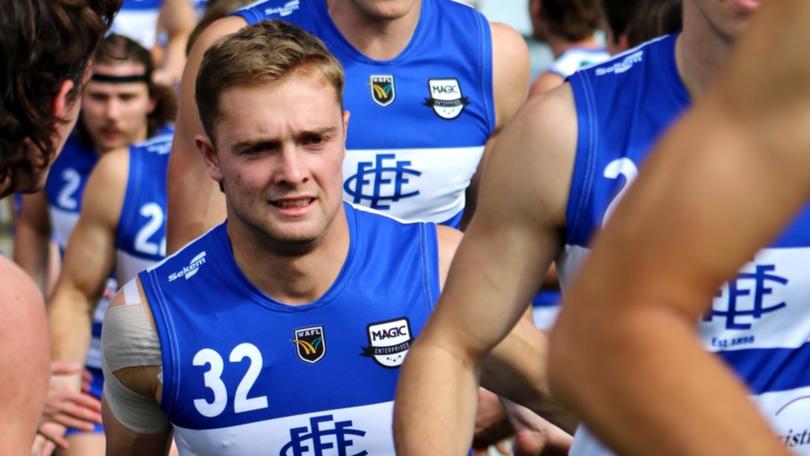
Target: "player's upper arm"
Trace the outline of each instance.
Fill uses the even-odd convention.
[[[125,285],[112,301],[105,316],[102,334],[103,367],[105,378],[104,396],[105,408],[105,427],[108,422],[114,423],[114,428],[107,430],[108,447],[118,449],[114,454],[132,454],[139,449],[143,451],[142,445],[148,444],[158,452],[163,450],[170,436],[170,425],[159,405],[162,388],[160,381],[161,355],[159,342],[149,307],[137,277]]]
[[[216,183],[209,178],[205,165],[195,146],[194,136],[204,133],[197,109],[195,98],[195,87],[197,75],[204,53],[217,39],[237,31],[245,26],[244,18],[233,16],[215,21],[202,32],[196,40],[186,61],[181,81],[178,111],[175,134],[168,169],[168,189],[167,240],[168,254],[173,252],[217,222],[224,218],[224,200],[219,193]]]
[[[510,120],[525,101],[529,92],[530,65],[528,49],[524,39],[510,26],[500,23],[491,23],[492,47],[493,94],[495,103],[496,123],[495,133],[499,132],[506,123]]]
[[[563,229],[574,163],[577,138],[577,120],[572,91],[567,83],[559,88],[529,100],[500,135],[490,155],[482,181],[478,205],[480,213],[474,217],[473,224],[482,227],[501,227],[507,231],[520,230],[532,235],[539,230],[550,232]]]
[[[63,266],[57,286],[57,291],[68,283],[79,288],[89,298],[93,298],[100,293],[108,276],[112,272],[114,265],[116,231],[122,208],[128,179],[129,161],[129,150],[117,150],[104,155],[100,160],[89,177],[82,201],[82,210],[66,249]]]

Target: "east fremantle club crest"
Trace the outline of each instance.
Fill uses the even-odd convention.
[[[371,98],[380,106],[385,107],[391,104],[394,100],[396,95],[394,81],[394,77],[391,75],[370,75]]]
[[[364,356],[370,357],[381,366],[389,368],[394,368],[398,367],[402,364],[413,341],[410,327],[408,319],[403,317],[398,319],[369,324],[367,328],[367,333],[369,342],[369,346],[364,348],[362,354]]]
[[[458,80],[454,78],[445,78],[443,79],[429,79],[428,82],[430,97],[426,98],[424,104],[431,107],[436,115],[445,120],[452,120],[458,117],[470,102],[468,98],[463,96],[460,85]]]
[[[324,331],[322,325],[304,328],[294,330],[294,337],[293,342],[296,347],[296,351],[299,358],[303,361],[309,363],[315,363],[322,359],[325,353],[325,342]]]

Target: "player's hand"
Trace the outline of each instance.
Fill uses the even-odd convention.
[[[44,422],[39,425],[32,447],[31,456],[51,456],[57,447],[62,448],[68,448],[68,444],[64,436],[66,427],[54,422]]]
[[[64,363],[56,362],[51,364],[51,377],[45,409],[43,415],[43,422],[52,422],[67,427],[88,431],[92,431],[95,423],[101,423],[101,404],[98,399],[85,392],[80,391],[82,367],[74,363]]]
[[[572,436],[526,408],[505,399],[501,398],[501,402],[515,433],[513,444],[513,451],[515,456],[533,456],[544,455],[548,456],[567,455],[573,440]]]
[[[498,453],[502,455],[512,455],[504,441],[504,440],[512,435],[512,429],[504,411],[498,399],[498,396],[484,389],[479,388],[478,397],[478,407],[476,416],[473,445],[473,455],[484,455],[488,454],[488,450],[492,445]]]

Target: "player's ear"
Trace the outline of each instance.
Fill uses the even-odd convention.
[[[207,135],[195,135],[195,146],[201,154],[205,163],[210,177],[221,184],[222,180],[222,171],[221,171],[219,159],[212,141]]]
[[[54,117],[60,119],[64,118],[69,106],[68,99],[68,95],[75,85],[73,81],[69,80],[63,80],[60,84],[53,101],[52,110]],[[76,99],[74,102],[78,102]]]

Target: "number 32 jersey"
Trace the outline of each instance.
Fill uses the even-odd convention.
[[[349,252],[340,274],[323,296],[309,304],[290,306],[266,296],[245,277],[234,260],[224,224],[213,229],[159,265],[139,275],[155,321],[161,348],[163,392],[160,407],[174,427],[174,436],[182,454],[207,455],[357,456],[394,454],[392,431],[392,409],[398,372],[411,343],[425,322],[439,294],[438,250],[435,224],[405,223],[345,205],[350,234]]]
[[[723,359],[748,386],[752,399],[786,446],[799,454],[810,455],[810,272],[810,207],[805,207],[787,229],[770,245],[762,250],[717,292],[710,309],[697,324],[704,347]],[[572,275],[587,254],[591,236],[598,231],[636,175],[655,142],[690,103],[687,92],[678,76],[674,51],[676,35],[655,40],[606,62],[576,73],[570,79],[577,110],[579,130],[575,165],[567,212],[566,250],[560,265],[561,276],[564,281]],[[591,455],[608,453],[587,431],[580,429],[575,439],[571,455]],[[733,233],[735,224],[744,221],[729,221],[728,225],[716,227]]]

